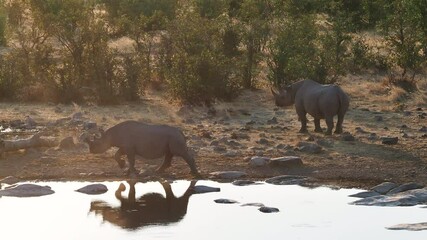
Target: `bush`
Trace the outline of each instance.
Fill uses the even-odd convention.
[[[168,55],[163,57],[165,64],[162,71],[166,73],[169,89],[174,97],[187,102],[196,103],[209,103],[217,98],[222,99],[229,99],[235,96],[235,92],[239,89],[235,64],[232,58],[226,57],[224,53],[223,42],[223,37],[225,25],[221,19],[210,20],[202,17],[190,11],[183,11],[177,18],[175,22],[168,28],[170,34],[167,38],[163,47],[163,52]]]
[[[316,55],[317,50],[316,46],[317,32],[313,18],[308,16],[302,17],[290,18],[282,23],[279,31],[268,47],[270,53],[270,57],[268,63],[269,69],[268,78],[274,85],[279,86],[292,83],[302,78],[314,78],[318,62],[318,58]]]

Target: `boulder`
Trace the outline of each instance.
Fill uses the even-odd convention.
[[[372,188],[371,190],[383,195],[388,193],[391,190],[397,187],[398,187],[398,185],[394,183],[390,182],[384,182]]]
[[[274,158],[270,159],[269,164],[269,166],[276,167],[296,167],[304,165],[300,157],[294,156],[282,156],[284,157]]]
[[[383,144],[390,145],[394,145],[398,143],[398,137],[381,137],[382,143]]]
[[[349,132],[345,132],[341,135],[341,139],[344,141],[355,141],[355,137],[350,133]]]
[[[265,157],[255,156],[250,159],[250,165],[255,167],[259,167],[267,165],[267,164],[270,159],[271,158]]]
[[[48,186],[41,186],[33,184],[23,184],[19,185],[13,186],[12,187],[2,190],[0,190],[0,198],[1,196],[20,197],[35,197],[53,194],[55,192]]]
[[[364,192],[360,192],[355,194],[349,195],[351,197],[364,198],[377,196],[381,195],[377,192],[373,191],[362,191]]]
[[[226,204],[235,204],[239,202],[234,200],[228,199],[217,199],[213,201],[217,202],[215,203]]]
[[[297,145],[299,151],[305,152],[307,153],[311,153],[315,154],[323,152],[322,151],[322,147],[314,143],[304,142],[299,142]]]
[[[246,175],[246,173],[245,172],[237,171],[216,171],[218,172],[214,172],[210,173],[211,176],[216,178],[227,179],[236,179]]]
[[[253,181],[247,180],[236,180],[232,182],[233,185],[240,186],[245,186],[259,184]]]
[[[88,194],[91,195],[95,195],[102,194],[108,191],[108,188],[103,184],[91,184],[76,190],[75,191],[82,193]]]
[[[264,213],[272,213],[279,212],[279,209],[278,208],[270,207],[262,206],[264,207],[260,207],[258,210]]]
[[[198,194],[214,192],[220,192],[220,188],[212,187],[202,185],[198,185],[191,188],[193,189],[193,193]]]
[[[74,138],[70,136],[68,137],[67,137],[61,140],[59,145],[59,149],[65,150],[66,149],[70,149],[75,147]]]
[[[387,227],[387,229],[392,230],[403,230],[416,231],[427,230],[427,222],[421,222],[423,223],[407,224],[399,224],[389,227]]]
[[[417,183],[411,182],[413,183],[409,183],[403,184],[397,187],[390,190],[387,194],[389,195],[398,193],[403,192],[410,190],[423,188],[424,186]]]
[[[283,176],[278,176],[271,178],[267,179],[265,182],[276,185],[298,185],[306,181],[308,178],[303,176],[293,175],[281,175]]]
[[[423,188],[421,189],[416,189],[390,195],[382,195],[371,197],[369,197],[352,202],[351,204],[357,205],[372,206],[414,206],[419,204],[423,204],[427,202],[427,188]]]

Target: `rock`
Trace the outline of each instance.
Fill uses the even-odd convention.
[[[96,122],[92,122],[88,121],[90,122],[84,122],[83,126],[83,130],[90,130],[97,129],[97,124]]]
[[[92,184],[88,185],[76,190],[74,190],[78,192],[87,194],[92,195],[102,194],[108,191],[108,189],[105,185],[101,184]]]
[[[363,199],[352,202],[351,204],[357,205],[372,206],[413,206],[427,202],[427,188],[420,189],[416,189],[390,195],[381,195],[372,197],[368,197]]]
[[[258,184],[256,182],[248,180],[236,180],[232,182],[233,185],[240,186],[245,186]]]
[[[327,139],[320,139],[316,141],[317,144],[324,147],[333,147],[334,143],[333,140]]]
[[[236,179],[246,175],[246,173],[245,172],[237,171],[216,171],[218,172],[213,172],[209,174],[213,177],[224,179]]]
[[[265,205],[261,203],[245,203],[247,204],[243,204],[240,206],[244,207],[248,206],[259,207],[264,207]]]
[[[265,157],[255,156],[250,159],[250,165],[252,166],[259,167],[267,165],[267,164],[270,159],[271,158]]]
[[[372,197],[380,195],[378,192],[372,191],[363,191],[365,192],[360,192],[355,194],[349,195],[350,197],[363,198]]]
[[[427,127],[425,126],[422,127],[418,130],[421,132],[427,132]]]
[[[370,135],[366,138],[369,140],[374,141],[378,139],[376,138],[378,138],[376,133],[370,133]]]
[[[0,190],[0,196],[21,197],[35,197],[53,194],[55,192],[48,186],[41,186],[33,184],[23,184],[21,185],[13,186],[13,187],[2,190]]]
[[[226,204],[235,204],[239,202],[234,200],[228,199],[217,199],[213,201],[217,202],[215,203]]]
[[[83,117],[83,113],[81,112],[77,112],[73,114],[72,113],[71,120],[74,121],[81,121]]]
[[[27,116],[25,120],[25,127],[28,129],[32,129],[36,127],[37,125],[37,123],[29,116]]]
[[[345,132],[341,135],[341,139],[344,141],[355,141],[355,137],[350,133],[349,132]]]
[[[394,145],[398,143],[398,137],[381,137],[382,143],[383,144],[390,145]]]
[[[298,185],[306,181],[308,178],[303,176],[291,175],[281,175],[283,176],[278,176],[265,180],[266,183],[277,185]]]
[[[384,182],[372,188],[371,190],[383,195],[386,194],[392,189],[396,188],[398,185],[394,183],[390,182]]]
[[[269,144],[269,141],[268,140],[264,138],[260,138],[257,142],[257,143],[265,145]]]
[[[230,151],[223,154],[224,157],[230,157],[230,158],[239,156],[241,154],[237,151]]]
[[[387,227],[387,229],[392,230],[403,230],[416,231],[427,230],[427,222],[421,222],[423,223],[407,224],[399,224],[389,227]]]
[[[9,122],[10,128],[22,128],[23,122],[20,120],[12,120]]]
[[[322,151],[322,147],[314,143],[303,142],[299,142],[297,145],[299,151],[305,152],[307,153],[311,153],[315,154],[323,152]]]
[[[307,141],[313,141],[316,139],[311,135],[309,136],[304,140]]]
[[[212,139],[212,136],[210,132],[206,130],[205,130],[201,132],[200,136],[203,138]]]
[[[357,133],[358,133],[364,134],[369,133],[360,127],[356,127],[355,129]]]
[[[278,208],[270,207],[262,206],[264,207],[260,207],[258,210],[264,213],[272,213],[279,212],[279,209]]]
[[[398,193],[403,192],[410,190],[423,188],[424,186],[421,185],[417,183],[411,182],[413,183],[409,183],[403,184],[397,187],[390,190],[387,194],[389,195]]]
[[[15,184],[21,181],[20,180],[20,179],[16,177],[12,176],[7,176],[9,177],[6,177],[0,180],[0,184],[6,184],[10,185]]]
[[[59,148],[63,150],[68,149],[74,148],[75,146],[74,140],[73,137],[69,136],[71,137],[67,137],[63,139],[62,139],[59,145]]]
[[[276,117],[271,118],[273,119],[267,120],[267,124],[277,124],[278,122]]]
[[[300,157],[294,156],[283,156],[285,157],[274,158],[270,159],[269,164],[270,166],[275,167],[296,167],[304,165]]]
[[[198,194],[214,192],[220,192],[220,188],[212,187],[202,185],[198,185],[193,187],[193,193]]]
[[[291,148],[289,145],[283,144],[278,144],[277,146],[276,144],[276,149],[281,149],[285,150]]]
[[[383,117],[381,116],[375,116],[374,119],[379,122],[382,121],[383,121]]]
[[[218,146],[219,145],[219,141],[215,140],[213,140],[210,144],[210,146]]]
[[[213,150],[216,152],[225,152],[228,150],[223,146],[214,146]]]

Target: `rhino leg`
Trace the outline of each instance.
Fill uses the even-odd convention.
[[[325,120],[327,125],[327,130],[326,135],[332,135],[332,130],[334,126],[333,117],[334,116],[325,116]]]
[[[301,133],[307,133],[307,119],[305,115],[303,116],[301,116],[299,117],[301,122],[301,127],[299,131]]]
[[[135,152],[133,151],[127,151],[126,153],[128,161],[129,167],[127,172],[129,174],[127,175],[136,174],[136,170],[134,166],[135,164]]]
[[[320,119],[316,118],[314,119],[315,129],[314,131],[316,132],[320,132],[319,133],[323,132],[322,128],[320,126]]]
[[[171,166],[171,161],[173,157],[173,155],[169,152],[170,153],[166,153],[165,158],[162,164],[156,171],[158,172],[162,172],[167,168]]]
[[[187,152],[181,157],[186,161],[186,162],[189,166],[191,170],[191,173],[197,175],[198,173],[198,172],[195,162],[194,158]]]
[[[301,122],[301,129],[298,131],[301,133],[306,133],[307,131],[307,122],[306,113],[304,109],[300,108],[297,107],[296,109],[298,117],[298,118]]]
[[[339,134],[341,134],[343,131],[342,126],[344,118],[344,114],[338,114],[338,118],[336,128],[334,133]]]
[[[116,153],[115,152],[114,158],[118,164],[120,168],[124,168],[125,164],[125,160],[121,159],[121,156],[124,155],[124,151],[123,150],[119,148]]]

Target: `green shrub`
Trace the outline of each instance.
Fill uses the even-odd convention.
[[[165,64],[162,71],[166,73],[169,89],[174,97],[186,102],[197,103],[208,103],[217,98],[222,99],[229,99],[234,97],[238,87],[237,70],[234,60],[224,55],[223,40],[223,33],[225,28],[222,20],[218,19],[212,20],[200,17],[200,15],[190,11],[184,11],[177,18],[168,28],[170,35],[163,48],[163,52],[167,54],[164,58]]]

